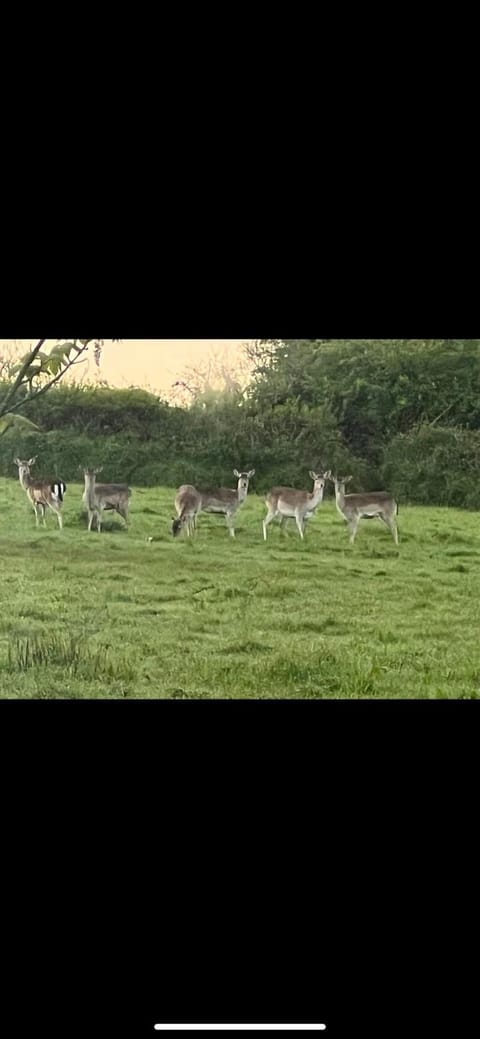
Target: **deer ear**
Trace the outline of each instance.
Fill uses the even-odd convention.
[[[249,479],[253,478],[254,474],[255,476],[256,471],[257,470],[253,469],[249,471],[248,475]]]
[[[237,469],[234,469],[233,473],[235,477],[240,478],[240,474],[241,475]]]
[[[353,480],[353,476],[348,476],[345,480],[345,482],[346,484],[351,482]]]
[[[37,459],[37,456],[35,456],[28,461],[28,465],[30,466],[34,465]]]
[[[309,476],[310,476],[312,480],[316,480],[316,475],[314,471],[312,470],[309,471]]]
[[[102,472],[103,470],[103,466],[101,466],[95,469],[95,473],[98,474]]]
[[[19,458],[15,458],[14,460],[14,464],[18,467],[20,467],[21,463],[20,459]]]

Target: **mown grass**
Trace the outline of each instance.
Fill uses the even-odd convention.
[[[263,501],[251,495],[239,516],[236,542],[229,539],[223,518],[202,516],[195,541],[171,539],[174,490],[134,490],[129,532],[119,518],[106,515],[104,533],[87,535],[81,502],[82,487],[70,486],[65,500],[65,530],[59,533],[54,515],[47,517],[48,530],[36,530],[33,512],[17,482],[2,480],[0,486],[1,609],[0,614],[0,696],[4,698],[400,698],[476,698],[480,696],[480,645],[478,637],[480,562],[480,518],[474,513],[445,509],[401,507],[399,519],[401,542],[398,550],[382,525],[373,521],[362,524],[354,549],[349,546],[347,532],[330,498],[310,523],[305,544],[300,543],[293,524],[285,537],[273,523],[266,546],[262,537]]]

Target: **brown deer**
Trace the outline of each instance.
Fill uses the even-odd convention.
[[[26,461],[16,458],[14,462],[18,469],[20,483],[34,509],[37,528],[39,524],[39,510],[42,510],[43,526],[46,527],[45,513],[48,506],[56,515],[60,529],[63,529],[62,506],[67,488],[64,480],[51,478],[47,479],[42,478],[36,479],[32,478],[30,471],[36,460],[36,456]]]
[[[201,511],[202,500],[201,496],[194,486],[190,485],[182,485],[178,490],[175,501],[175,506],[177,513],[177,518],[173,519],[172,534],[176,538],[184,528],[189,538],[192,534],[194,529],[196,529],[196,521],[198,513]]]
[[[101,532],[103,511],[116,511],[124,520],[128,528],[128,514],[131,492],[130,488],[124,484],[96,484],[96,476],[101,472],[103,467],[93,469],[87,469],[83,470],[85,481],[85,488],[83,496],[83,500],[88,512],[88,532],[92,530],[93,521],[96,520],[97,532]]]
[[[236,490],[224,488],[203,489],[199,488],[196,489],[201,499],[201,512],[225,515],[227,526],[231,537],[235,539],[235,522],[238,511],[245,501],[248,495],[249,483],[255,474],[255,469],[245,472],[239,472],[236,468],[234,474],[238,481]]]
[[[286,487],[275,487],[267,495],[265,500],[268,509],[268,513],[263,523],[264,540],[267,541],[267,527],[275,518],[280,517],[282,529],[285,525],[288,518],[296,519],[297,526],[301,539],[304,540],[305,522],[314,515],[323,500],[325,484],[331,475],[329,471],[322,474],[310,471],[309,475],[314,482],[313,492],[309,492]]]
[[[344,478],[340,477],[330,477],[335,486],[336,505],[338,512],[347,523],[350,531],[350,544],[354,543],[359,524],[362,519],[378,518],[385,524],[392,534],[396,545],[398,545],[398,531],[396,519],[398,512],[398,504],[390,494],[384,491],[365,493],[345,494],[345,487],[352,480],[352,476]]]

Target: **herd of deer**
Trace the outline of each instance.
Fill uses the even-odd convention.
[[[101,531],[103,511],[115,510],[127,523],[131,490],[124,484],[96,484],[96,476],[102,469],[83,469],[85,484],[83,501],[88,513],[88,532],[92,530],[94,519],[99,533]],[[17,458],[13,461],[18,469],[20,482],[34,509],[37,528],[39,524],[39,513],[43,518],[43,525],[46,526],[45,513],[48,506],[56,515],[61,530],[63,527],[62,508],[67,485],[61,480],[37,479],[31,477],[31,467],[36,463],[36,456],[25,462]]]
[[[279,517],[283,530],[289,518],[295,520],[300,536],[303,541],[306,521],[315,515],[323,500],[326,481],[334,483],[337,509],[348,525],[352,545],[361,519],[378,518],[385,524],[398,545],[397,513],[399,505],[388,492],[345,494],[345,488],[352,478],[333,477],[330,471],[321,474],[309,471],[314,484],[312,493],[287,487],[275,487],[265,497],[268,512],[263,523],[263,534],[266,542],[268,525]],[[191,485],[184,485],[178,489],[175,501],[177,516],[173,521],[172,533],[175,538],[184,530],[190,537],[197,526],[199,513],[215,513],[224,515],[231,537],[235,537],[235,521],[240,508],[247,498],[250,481],[256,471],[240,472],[235,468],[234,474],[238,481],[236,490],[223,488],[199,489]],[[96,477],[102,469],[83,469],[85,484],[83,501],[88,513],[88,531],[92,530],[94,519],[98,532],[101,532],[103,511],[115,510],[127,523],[131,491],[125,484],[96,484]],[[56,513],[60,530],[63,526],[62,511],[66,485],[62,480],[33,479],[30,469],[35,463],[36,457],[24,462],[17,458],[15,462],[18,469],[20,482],[34,508],[37,527],[41,512],[44,524],[47,507]]]
[[[389,528],[396,544],[398,544],[398,531],[396,519],[398,512],[397,502],[386,492],[376,492],[364,494],[345,494],[345,488],[352,478],[333,477],[330,471],[321,474],[311,471],[310,476],[314,483],[313,492],[308,492],[286,487],[275,487],[266,496],[265,501],[268,511],[263,524],[263,534],[266,542],[268,525],[275,519],[280,518],[282,530],[289,519],[294,519],[302,541],[304,537],[306,521],[314,516],[323,499],[326,482],[330,481],[334,484],[337,509],[349,526],[351,543],[353,544],[361,518],[378,518]],[[173,522],[172,532],[175,537],[184,529],[189,537],[193,532],[200,512],[225,514],[230,535],[235,538],[235,516],[247,497],[250,480],[256,471],[240,472],[235,469],[234,474],[238,481],[237,490],[224,489],[202,490],[186,484],[179,488],[175,501],[177,517]]]

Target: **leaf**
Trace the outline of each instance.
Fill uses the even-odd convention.
[[[9,429],[14,429],[20,431],[34,431],[41,432],[38,426],[24,416],[14,413],[10,413],[0,417],[0,434],[4,433]]]
[[[47,360],[49,355],[43,352],[38,352],[40,353],[37,353],[34,359],[33,364],[35,364],[38,362],[41,364],[46,358]]]
[[[43,364],[42,368],[42,372],[47,372],[50,374],[56,375],[62,369],[64,362],[64,358],[54,356],[47,359],[47,361]]]
[[[49,355],[43,355],[47,357],[62,357],[69,354],[74,344],[65,344],[63,345],[52,348]]]

